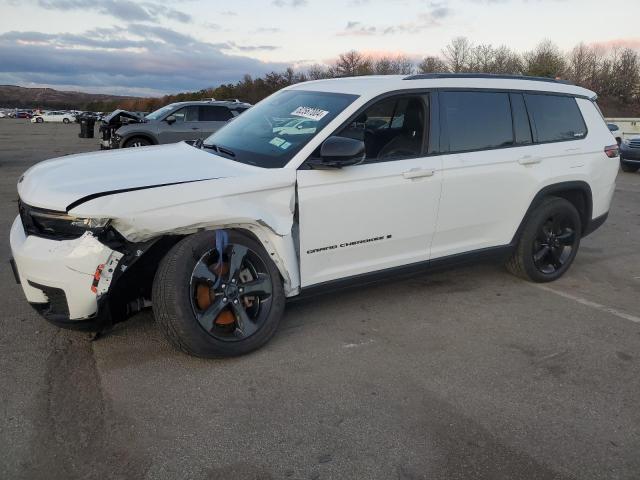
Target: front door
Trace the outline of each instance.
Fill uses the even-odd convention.
[[[175,122],[169,124],[165,119],[160,127],[159,133],[160,143],[164,144],[169,143],[174,143],[186,140],[194,140],[200,138],[200,124],[198,120],[199,111],[197,106],[188,106],[179,109],[169,115],[175,117]]]
[[[337,279],[428,260],[430,247],[436,224],[441,185],[441,161],[439,156],[429,156],[425,154],[429,136],[429,104],[427,95],[405,95],[385,99],[368,108],[336,135],[365,139],[366,157],[362,164],[331,170],[300,169],[297,173],[300,238],[301,283],[303,287]]]

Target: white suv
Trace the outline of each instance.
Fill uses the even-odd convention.
[[[20,213],[13,224],[10,240],[16,275],[29,302],[48,320],[62,327],[96,330],[123,320],[143,308],[152,306],[158,325],[177,348],[194,355],[209,357],[243,354],[264,344],[275,332],[288,297],[406,272],[490,256],[503,259],[511,273],[536,282],[554,281],[570,268],[582,239],[606,220],[618,170],[618,147],[598,109],[593,92],[572,85],[543,79],[476,75],[415,75],[332,79],[297,84],[272,95],[209,137],[206,141],[75,155],[39,163],[19,179]],[[316,127],[290,131],[281,127],[296,119],[311,120]]]

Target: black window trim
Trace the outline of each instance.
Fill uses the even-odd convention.
[[[532,143],[528,144],[515,144],[515,132],[513,132],[514,144],[510,145],[484,148],[453,152],[449,151],[448,130],[446,123],[446,119],[442,114],[441,133],[441,154],[459,154],[503,149],[529,147],[537,145],[542,145],[547,144],[580,141],[587,139],[589,132],[588,127],[579,105],[576,104],[582,120],[585,126],[585,135],[579,138],[556,140],[542,142],[538,141],[537,132],[530,112],[526,104],[525,94],[569,97],[576,99],[578,98],[590,100],[589,97],[558,92],[517,89],[500,89],[478,88],[451,87],[453,88],[438,88],[439,91],[482,92],[505,93],[509,94],[514,93],[522,93],[532,134]],[[511,110],[512,122],[513,124],[513,110]]]
[[[335,135],[349,125],[365,111],[374,104],[391,97],[412,96],[428,96],[429,100],[429,114],[428,131],[423,131],[423,139],[420,156],[416,157],[402,158],[392,159],[374,162],[365,162],[356,166],[393,162],[418,158],[423,158],[442,154],[440,153],[439,148],[433,149],[433,140],[438,146],[440,132],[439,121],[438,89],[433,89],[418,88],[414,89],[404,89],[388,91],[369,100],[328,135],[325,139]],[[301,163],[298,169],[310,169],[307,161],[313,154],[311,155]]]
[[[523,95],[525,105],[528,114],[533,136],[533,145],[542,145],[546,144],[585,140],[589,136],[589,131],[587,123],[585,120],[579,105],[575,99],[578,97],[567,95],[573,97],[581,120],[584,126],[585,133],[582,137],[576,138],[571,138],[559,140],[540,141],[538,137],[538,133],[534,118],[527,104],[526,98],[524,94],[525,93],[533,95],[559,96],[551,93],[545,93],[539,94],[535,92],[523,92]]]
[[[579,105],[578,110],[585,125],[585,135],[578,139],[569,139],[544,142],[538,142],[531,119],[531,115],[524,99],[524,94],[546,95],[567,97],[587,100],[593,102],[594,98],[584,95],[546,90],[513,89],[503,88],[452,87],[435,87],[431,88],[424,88],[402,89],[388,91],[369,100],[324,139],[334,135],[352,122],[368,108],[377,102],[393,96],[409,95],[428,95],[430,115],[429,130],[427,139],[428,145],[423,141],[421,156],[411,158],[424,158],[441,155],[450,155],[502,149],[523,148],[552,143],[574,142],[586,140],[589,134],[588,127]],[[449,135],[445,127],[446,119],[441,115],[439,93],[448,91],[487,92],[522,94],[532,135],[532,144],[517,144],[449,153],[448,140],[444,135]],[[363,165],[403,160],[407,159],[391,159],[381,162],[362,163]],[[305,159],[297,169],[306,169],[310,168]]]

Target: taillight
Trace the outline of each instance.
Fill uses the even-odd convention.
[[[619,148],[617,144],[616,145],[612,145],[604,147],[604,153],[610,158],[615,158],[619,156]]]

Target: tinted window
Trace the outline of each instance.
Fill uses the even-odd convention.
[[[176,122],[185,122],[198,121],[198,106],[187,106],[189,107],[184,107],[171,114],[176,118]]]
[[[365,144],[365,163],[418,157],[422,154],[422,150],[428,116],[428,96],[424,96],[398,96],[385,99],[375,103],[359,115],[337,135],[363,140]]]
[[[525,94],[525,99],[528,111],[539,142],[549,142],[567,140],[574,140],[582,138],[586,135],[586,127],[575,98],[571,97],[545,94]]]
[[[515,138],[515,143],[519,145],[530,144],[532,143],[532,134],[526,108],[522,94],[510,94],[512,112],[513,116],[513,122]]]
[[[494,148],[513,144],[513,130],[509,97],[507,93],[482,92],[442,92],[440,95],[443,115],[447,125],[450,151],[455,152]]]
[[[233,117],[232,113],[230,111],[227,107],[219,106],[200,106],[200,121],[227,121]]]

